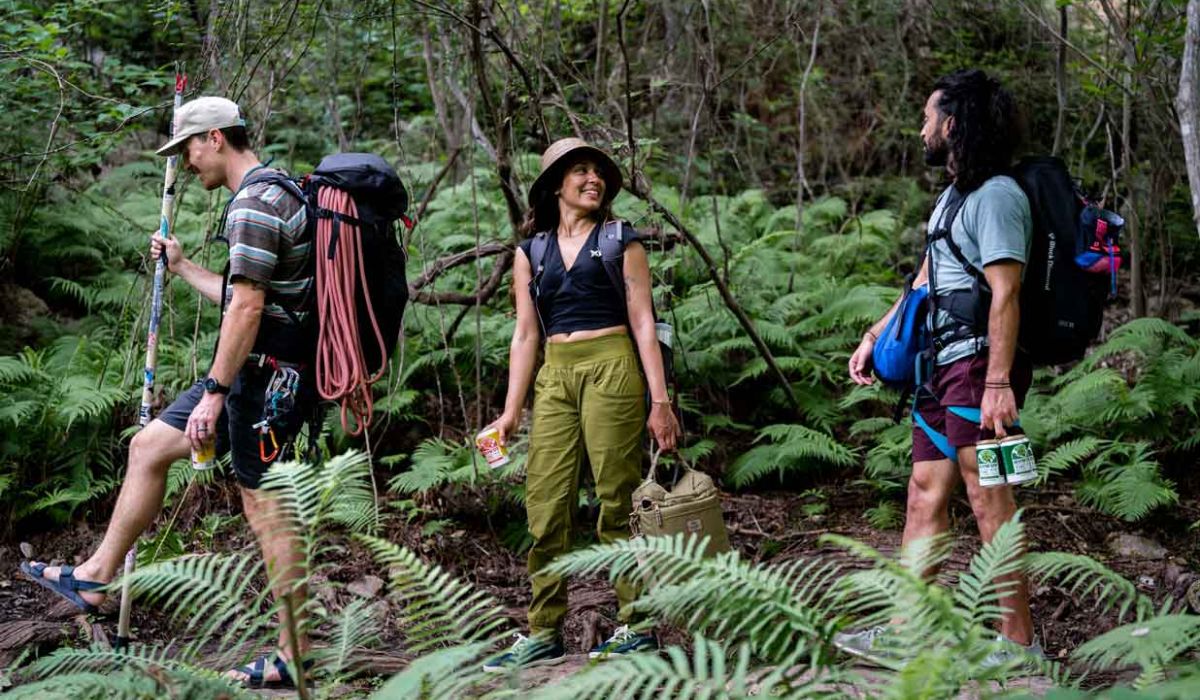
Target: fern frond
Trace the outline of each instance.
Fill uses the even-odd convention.
[[[359,534],[358,539],[366,545],[378,562],[388,568],[394,589],[392,594],[402,605],[403,628],[408,647],[418,654],[435,647],[494,641],[496,633],[506,624],[501,609],[489,595],[459,580],[438,566],[426,564],[412,551],[388,541]]]
[[[998,619],[1003,615],[1004,609],[999,605],[1000,598],[1014,589],[1017,582],[1010,580],[998,581],[1021,571],[1025,544],[1024,527],[1018,516],[1004,523],[972,559],[968,570],[960,575],[954,596],[958,611],[969,624],[981,626]]]
[[[14,356],[6,356],[0,357],[0,385],[5,384],[14,385],[29,382],[42,375],[28,354]]]
[[[657,585],[669,585],[699,575],[705,563],[703,553],[708,537],[700,538],[692,534],[686,537],[681,532],[673,537],[642,537],[593,546],[561,555],[545,568],[547,572],[563,575],[593,575],[608,569],[610,581],[620,576],[626,576],[653,582]],[[735,550],[716,555],[715,560],[737,559],[740,555]]]
[[[1026,568],[1031,577],[1046,580],[1058,580],[1071,594],[1083,597],[1094,597],[1101,608],[1101,613],[1116,612],[1118,622],[1132,612],[1135,619],[1142,619],[1153,612],[1153,603],[1138,591],[1134,584],[1094,559],[1083,555],[1052,552],[1047,553],[1029,553],[1026,558]]]
[[[736,459],[727,472],[726,477],[738,489],[775,471],[781,475],[785,472],[813,462],[825,462],[840,466],[849,466],[856,462],[857,456],[854,450],[841,444],[829,435],[801,425],[788,425],[779,424],[768,426],[761,431],[757,440],[770,439],[770,444],[756,446]]]
[[[173,696],[251,698],[255,697],[217,672],[193,667],[177,659],[178,650],[170,645],[157,646],[135,644],[119,652],[96,644],[86,648],[61,648],[31,664],[27,672],[36,682],[22,685],[5,693],[7,697],[24,697],[35,698],[60,697],[66,700],[79,700],[83,698],[127,698],[140,700],[150,697]]]
[[[666,650],[667,658],[651,654],[634,654],[594,666],[559,683],[534,691],[529,697],[539,700],[606,700],[610,698],[667,697],[685,700],[693,698],[750,698],[754,693],[750,666],[751,652],[747,645],[739,645],[731,650],[721,643],[696,636],[693,641],[693,652],[690,658],[682,648],[672,646]],[[732,656],[732,666],[727,666],[726,659]]]
[[[473,689],[489,678],[481,669],[481,664],[490,647],[488,642],[475,642],[433,651],[415,659],[407,668],[393,676],[371,697],[375,700],[408,700],[415,698],[434,700],[456,700],[479,695]]]
[[[1078,497],[1081,503],[1131,521],[1140,519],[1158,507],[1178,502],[1178,494],[1173,483],[1162,476],[1160,467],[1147,443],[1139,442],[1131,444],[1114,444],[1094,459],[1085,470],[1085,479],[1078,487]]]
[[[412,454],[410,468],[389,480],[389,490],[396,493],[405,494],[422,493],[446,484],[465,482],[472,483],[475,472],[471,457],[464,444],[451,442],[432,437],[421,442]]]
[[[692,577],[669,584],[657,583],[635,603],[637,608],[652,617],[676,621],[685,628],[730,642],[743,640],[751,646],[756,656],[771,663],[779,663],[789,654],[825,648],[834,631],[832,603],[825,597],[843,571],[837,562],[797,560],[780,565],[765,567],[734,558],[718,557],[700,561],[700,570]]]
[[[1105,440],[1090,436],[1085,436],[1060,445],[1050,452],[1037,458],[1037,465],[1039,469],[1039,482],[1044,482],[1052,475],[1059,475],[1088,459],[1109,443]]]
[[[1077,649],[1073,656],[1098,669],[1108,669],[1136,665],[1146,670],[1156,671],[1170,664],[1186,652],[1200,646],[1200,616],[1188,614],[1164,614],[1121,626],[1086,642]]]
[[[381,630],[380,625],[370,608],[370,602],[359,597],[337,613],[333,627],[328,636],[328,646],[315,649],[312,655],[323,675],[331,678],[344,679],[355,674],[359,669],[358,656],[362,651],[378,642]]]
[[[99,419],[110,414],[116,405],[125,400],[126,392],[119,387],[98,387],[96,378],[90,376],[72,374],[62,379],[55,404],[55,408],[61,418],[65,420],[64,430],[69,431],[76,421],[90,421]]]
[[[136,569],[129,580],[132,594],[156,605],[169,614],[172,620],[193,632],[193,639],[179,656],[185,659],[199,653],[206,644],[219,639],[220,648],[239,649],[245,642],[261,638],[271,626],[274,609],[267,604],[270,593],[269,586],[255,592],[259,574],[263,567],[260,556],[256,554],[221,554],[187,555]]]
[[[14,429],[28,424],[42,406],[40,401],[29,399],[24,400],[12,400],[0,408],[0,423],[10,423]]]
[[[275,463],[263,479],[262,489],[274,497],[287,517],[292,518],[298,532],[319,534],[321,524],[327,521],[345,526],[353,532],[367,532],[377,527],[374,505],[374,495],[370,487],[370,465],[368,455],[353,450],[334,457],[319,465],[296,462]]]

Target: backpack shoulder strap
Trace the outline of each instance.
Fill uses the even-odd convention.
[[[534,306],[543,339],[547,337],[546,326],[541,315],[540,302],[540,283],[544,273],[544,261],[548,248],[549,234],[546,230],[535,234],[531,240],[529,252],[531,271],[531,276],[529,284],[529,290]]]
[[[539,282],[544,271],[544,262],[546,253],[548,249],[548,233],[544,231],[535,234],[530,243],[530,260],[532,280],[535,284]]]
[[[609,220],[604,223],[599,235],[598,245],[601,252],[601,257],[604,268],[623,306],[627,303],[624,279],[623,260],[625,245],[625,240],[623,235],[624,223],[618,220]]]
[[[968,261],[961,248],[953,238],[952,233],[953,224],[966,199],[967,195],[960,193],[952,186],[949,191],[948,200],[936,228],[928,233],[927,242],[930,249],[935,242],[944,239],[948,249],[967,274],[978,281],[982,285],[986,285],[986,278],[977,268]],[[932,286],[931,292],[935,291]]]

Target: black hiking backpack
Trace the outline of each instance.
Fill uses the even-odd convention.
[[[1022,286],[1020,345],[1037,365],[1061,364],[1082,358],[1088,345],[1099,336],[1104,306],[1116,296],[1116,274],[1123,261],[1118,243],[1125,221],[1117,214],[1103,210],[1087,199],[1076,186],[1063,161],[1057,158],[1043,156],[1023,159],[1011,173],[1028,198],[1033,219],[1033,241]]]
[[[382,371],[397,345],[408,295],[405,267],[406,256],[397,238],[395,222],[400,221],[409,229],[413,225],[406,215],[408,195],[397,172],[379,155],[362,153],[339,153],[324,157],[310,176],[304,179],[305,202],[308,208],[310,230],[315,231],[317,220],[322,218],[333,219],[333,235],[329,250],[312,252],[332,258],[338,241],[341,222],[348,221],[359,226],[366,285],[365,291],[360,281],[355,286],[359,335],[368,371],[373,374]],[[356,205],[357,217],[323,208],[317,203],[321,187],[330,187],[348,193]],[[364,291],[370,294],[372,308],[384,342],[382,352],[373,334]]]
[[[395,224],[398,220],[410,225],[405,213],[408,203],[408,196],[397,173],[379,155],[360,153],[339,153],[324,157],[308,177],[293,179],[273,170],[253,175],[241,186],[263,182],[280,185],[306,206],[307,224],[304,237],[311,244],[304,275],[315,275],[317,256],[333,257],[341,235],[341,224],[347,222],[358,225],[363,254],[365,291],[361,279],[355,281],[355,302],[360,342],[369,372],[374,373],[381,369],[394,352],[398,339],[408,292],[405,269],[406,257],[396,237]],[[318,200],[320,187],[331,187],[348,193],[356,205],[357,217],[322,207]],[[333,219],[333,236],[329,249],[318,251],[315,245],[318,219]],[[384,341],[382,356],[369,316],[365,293],[370,295],[372,308]],[[304,304],[306,310],[316,312],[316,279]],[[315,345],[317,328],[311,322],[306,325],[306,341]],[[278,353],[267,353],[284,357],[289,354],[285,348]],[[310,313],[309,319],[317,319],[317,313]],[[301,323],[293,316],[294,325]]]
[[[397,239],[395,223],[399,220],[412,227],[405,214],[409,198],[397,173],[378,154],[340,153],[326,156],[309,176],[296,180],[271,169],[251,176],[241,187],[260,182],[275,183],[305,204],[307,223],[303,239],[310,244],[303,275],[313,277],[313,283],[302,305],[307,314],[303,321],[289,311],[290,323],[283,323],[264,317],[254,351],[277,359],[315,366],[316,390],[322,398],[340,402],[342,425],[348,435],[359,435],[372,421],[371,384],[381,377],[398,343],[408,291],[405,269],[406,255]],[[350,330],[349,313],[334,314],[318,296],[323,285],[342,301],[345,310],[353,303],[355,328]],[[322,219],[330,222],[326,244],[322,245],[319,226]],[[335,261],[335,256],[346,252],[350,245],[352,262]],[[352,245],[346,235],[358,231]],[[331,208],[322,204],[323,197],[334,203]],[[363,367],[356,369],[359,349]]]
[[[1018,345],[1036,365],[1053,365],[1079,360],[1100,332],[1104,305],[1116,297],[1116,273],[1124,261],[1118,243],[1125,222],[1120,216],[1097,206],[1082,194],[1061,160],[1055,157],[1041,156],[1024,158],[1009,173],[1028,198],[1032,220],[1032,241],[1021,288]],[[962,338],[986,336],[991,295],[984,273],[969,263],[949,232],[965,195],[951,191],[948,221],[935,232],[930,231],[929,244],[944,237],[952,254],[976,283],[971,291],[944,295],[936,302],[953,317],[958,326],[940,337],[935,330],[934,348]]]
[[[608,221],[603,224],[598,240],[603,267],[622,303],[623,308],[627,307],[626,291],[624,282],[623,257],[625,248],[624,231],[624,223],[620,221]],[[550,232],[545,231],[535,234],[530,245],[530,262],[532,274],[529,287],[534,304],[543,338],[546,338],[546,328],[541,316],[539,303],[540,284],[544,271],[544,259],[548,248]],[[668,323],[660,321],[655,311],[656,331],[662,357],[665,376],[668,386],[673,382],[673,327]]]

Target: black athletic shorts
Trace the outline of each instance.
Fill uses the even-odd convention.
[[[259,439],[260,431],[252,426],[261,421],[266,389],[273,374],[272,368],[253,365],[242,368],[234,380],[217,423],[216,453],[219,457],[231,452],[231,465],[238,482],[247,488],[257,489],[271,462],[263,462],[261,454],[270,455],[274,448],[267,435],[264,453],[260,453]],[[281,422],[274,426],[275,438],[281,446],[293,438],[310,415],[315,404],[311,372],[304,372],[295,409]],[[157,419],[183,432],[191,413],[205,392],[202,382],[197,382],[177,397],[171,405],[158,415]]]

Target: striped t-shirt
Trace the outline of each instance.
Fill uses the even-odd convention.
[[[224,235],[229,247],[229,271],[225,293],[226,305],[232,297],[232,283],[239,280],[248,280],[264,286],[267,291],[263,315],[282,322],[303,321],[308,312],[301,308],[314,282],[312,271],[305,270],[310,243],[304,235],[306,224],[306,212],[303,204],[279,185],[264,182],[252,184],[241,190],[230,204],[226,218]]]

